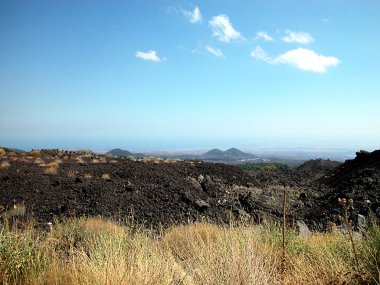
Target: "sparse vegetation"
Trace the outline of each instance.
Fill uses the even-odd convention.
[[[231,285],[243,284],[378,284],[378,260],[372,259],[379,251],[380,232],[378,227],[372,228],[368,239],[359,240],[361,272],[357,274],[350,253],[350,244],[341,233],[333,233],[315,234],[309,237],[300,237],[292,230],[287,230],[287,271],[281,275],[282,235],[278,227],[243,225],[232,227],[220,227],[215,225],[200,223],[182,226],[177,226],[160,233],[158,241],[153,233],[126,226],[110,221],[92,218],[80,218],[54,224],[52,230],[47,234],[36,229],[33,223],[23,224],[23,230],[3,226],[0,230],[0,273],[2,284],[176,284],[190,285],[199,284]]]
[[[110,175],[107,173],[103,173],[101,178],[106,181],[110,181],[111,179]]]
[[[29,156],[36,157],[40,157],[41,155],[41,151],[39,150],[32,150],[29,154],[31,155]]]
[[[44,160],[42,158],[38,157],[34,160],[34,163],[40,166],[46,166],[46,164]]]
[[[10,165],[10,163],[9,162],[4,160],[4,162],[3,160],[0,164],[0,169],[4,170],[9,169]]]
[[[44,172],[45,174],[49,174],[53,175],[57,174],[59,167],[59,161],[54,161],[52,162],[51,162],[47,164],[45,169]]]
[[[25,205],[21,204],[14,204],[12,208],[8,209],[7,209],[1,205],[0,208],[0,217],[6,219],[8,219],[19,216],[23,216],[26,212],[26,208]]]
[[[75,177],[76,176],[78,172],[77,171],[69,170],[67,176],[70,177]]]
[[[366,232],[365,241],[359,245],[359,259],[362,263],[364,268],[364,272],[366,272],[370,277],[372,283],[376,284],[380,284],[380,228],[377,224],[373,224]]]
[[[82,157],[77,157],[76,159],[77,163],[81,165],[85,165],[86,163]]]
[[[83,159],[88,163],[84,166],[78,166],[76,153],[68,153],[68,160],[43,150],[40,157],[20,156],[13,162],[9,156],[1,158],[0,162],[6,160],[11,162],[11,168],[0,173],[1,202],[0,213],[0,284],[169,284],[173,285],[200,284],[379,284],[380,252],[380,229],[374,224],[361,236],[342,228],[352,229],[346,213],[354,201],[346,200],[340,217],[337,197],[351,197],[343,192],[337,193],[334,188],[322,189],[333,203],[327,207],[313,201],[313,191],[318,191],[319,183],[311,184],[309,174],[299,170],[273,172],[269,171],[245,173],[233,166],[167,159],[145,158],[132,162],[125,158],[117,158],[117,168],[109,157],[108,163],[90,164],[93,158],[100,160],[101,156],[93,156]],[[333,214],[336,222],[335,232],[312,234],[307,228],[308,234],[301,237],[294,229],[294,225],[304,221],[314,230],[322,229],[324,216],[329,219]],[[375,206],[377,191],[371,191],[369,196],[365,196],[357,186],[355,210],[365,207],[372,211],[374,220],[378,218]],[[367,170],[366,176],[356,176],[354,183],[364,183],[378,190],[378,176]],[[76,212],[96,216],[104,214],[116,218],[117,222],[91,218],[64,220]],[[299,198],[310,203],[312,216],[301,215],[305,208],[293,213],[293,206]],[[160,226],[169,227],[173,221],[188,223],[196,219],[211,222],[178,226],[159,231]],[[24,201],[28,211],[40,224],[24,223],[26,208],[23,204],[12,206],[17,202]],[[276,213],[276,217],[253,219],[257,209],[265,213]],[[51,217],[48,213],[54,213],[61,223],[49,224]],[[42,171],[51,167],[56,176],[44,176]],[[124,216],[133,216],[133,222],[124,225]],[[281,199],[281,185],[286,186],[285,199]],[[231,224],[221,226],[210,223],[218,221]],[[76,203],[67,203],[67,197],[74,198]],[[266,188],[259,189],[257,185],[262,181]],[[266,223],[261,225],[251,225],[251,221]],[[243,221],[247,224],[234,224],[234,220]],[[135,223],[144,223],[147,228],[141,228]],[[365,198],[369,197],[364,206],[359,203]],[[133,203],[139,207],[124,207]],[[336,180],[342,173],[332,176]],[[171,203],[161,203],[163,198]],[[280,218],[281,210],[283,214],[283,223]]]
[[[93,176],[89,173],[85,173],[84,176],[85,179],[91,179],[92,177]]]
[[[292,168],[289,165],[281,163],[245,163],[243,164],[239,164],[236,166],[245,171],[254,171],[265,170],[269,171],[282,170],[288,170]]]

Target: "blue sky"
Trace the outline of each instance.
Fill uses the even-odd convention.
[[[0,0],[0,145],[22,148],[91,148],[162,149],[235,146],[246,148],[259,145],[298,146],[347,146],[357,148],[380,148],[380,17],[380,4],[379,0],[361,1],[210,0],[206,1],[95,1],[34,1]]]

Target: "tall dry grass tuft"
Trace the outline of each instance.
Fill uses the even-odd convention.
[[[366,232],[366,236],[364,241],[359,248],[359,255],[361,263],[362,268],[364,268],[364,272],[367,272],[369,276],[369,280],[374,284],[380,284],[380,227],[377,223],[373,223]]]
[[[286,186],[284,186],[283,191],[283,199],[282,218],[282,228],[281,226],[282,232],[282,253],[281,270],[283,275],[285,275],[286,271],[286,242],[285,238],[286,232],[286,224],[287,204],[287,190]]]
[[[0,149],[0,157],[4,156],[6,153],[5,149],[1,148]]]
[[[41,239],[41,234],[35,231],[32,223],[23,231],[18,230],[16,229],[10,230],[6,219],[3,220],[4,225],[0,230],[0,276],[1,284],[39,284],[29,282],[30,277],[42,274],[47,271],[50,261],[48,251],[50,248],[39,242]]]
[[[109,221],[105,221],[98,219],[81,220],[81,222],[75,225],[75,229],[61,229],[68,237],[68,243],[71,244],[68,257],[63,261],[55,260],[49,268],[47,276],[47,284],[57,284],[62,282],[66,284],[158,284],[181,284],[173,282],[176,278],[182,278],[180,271],[176,268],[173,258],[154,240],[145,234],[140,233],[134,234],[130,233],[127,229]]]
[[[258,234],[252,230],[252,227],[225,228],[221,228],[214,225],[202,224],[194,224],[196,225],[182,226],[174,228],[164,237],[165,246],[169,249],[186,273],[195,284],[239,284],[243,285],[247,284],[281,284],[281,277],[279,269],[279,258],[278,254],[270,244],[265,244],[261,242]]]
[[[349,236],[352,250],[356,267],[357,270],[359,270],[359,264],[355,241],[353,235],[351,222],[348,217],[348,212],[350,208],[353,204],[353,199],[348,199],[348,200],[344,198],[343,199],[339,198],[338,201],[343,208],[343,212],[344,224],[347,232]]]
[[[284,282],[286,284],[314,284],[318,285],[329,284],[360,284],[360,282],[357,283],[354,266],[350,257],[350,244],[339,234],[329,233],[331,234],[317,234],[303,238],[295,237],[288,239],[287,262],[287,271]]]

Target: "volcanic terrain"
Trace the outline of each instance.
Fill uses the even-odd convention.
[[[338,166],[336,162],[319,160],[308,162],[299,168],[285,171],[261,171],[245,172],[234,166],[224,164],[154,158],[115,158],[97,155],[90,152],[76,152],[57,150],[47,150],[27,152],[18,152],[6,150],[1,153],[0,164],[0,214],[1,218],[21,215],[35,218],[39,223],[51,222],[56,218],[60,219],[76,216],[98,216],[130,219],[147,226],[171,225],[203,220],[219,223],[227,223],[232,220],[238,220],[260,222],[269,220],[276,221],[281,217],[283,191],[285,187],[289,196],[288,221],[304,220],[311,229],[323,230],[332,222],[339,223],[341,210],[336,198],[345,197],[354,198],[354,207],[358,214],[380,216],[380,150],[370,153],[358,152],[357,157]],[[20,212],[14,211],[16,207],[26,209]]]

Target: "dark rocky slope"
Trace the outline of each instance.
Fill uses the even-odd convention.
[[[203,219],[219,223],[226,223],[231,219],[260,221],[265,220],[280,220],[282,208],[282,197],[284,186],[289,190],[289,219],[302,219],[314,229],[325,229],[331,220],[338,221],[341,213],[337,201],[338,197],[353,197],[355,207],[360,214],[369,215],[370,210],[380,217],[380,162],[380,151],[369,153],[360,152],[355,160],[347,161],[335,169],[312,167],[315,163],[310,163],[307,171],[298,169],[283,171],[266,171],[244,172],[233,166],[192,161],[183,161],[153,158],[135,159],[120,158],[116,159],[87,152],[67,152],[55,150],[38,153],[6,153],[0,158],[0,162],[8,161],[11,165],[0,168],[0,216],[4,217],[15,204],[25,204],[27,216],[32,216],[40,222],[49,222],[56,218],[85,215],[90,216],[121,217],[132,217],[140,223],[156,226],[191,222],[196,220]],[[315,178],[325,174],[322,178]]]
[[[367,216],[374,214],[379,220],[380,216],[380,149],[370,153],[363,151],[357,152],[355,159],[346,161],[331,172],[319,179],[318,183],[329,189],[325,194],[315,200],[314,205],[308,211],[306,218],[313,223],[316,227],[325,226],[330,222],[341,223],[341,214],[342,210],[338,202],[338,198],[351,198],[355,201],[353,205],[355,213]],[[315,222],[319,220],[319,224]]]

